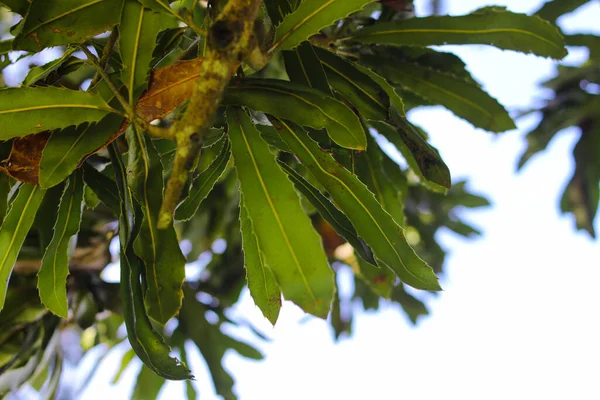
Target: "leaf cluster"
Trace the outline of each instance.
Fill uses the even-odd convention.
[[[111,347],[124,340],[113,327],[124,323],[132,351],[125,354],[116,381],[135,355],[145,363],[138,376],[133,397],[154,398],[166,379],[187,381],[188,397],[195,398],[185,343],[194,343],[207,363],[218,395],[234,399],[233,379],[220,364],[228,348],[254,360],[263,357],[258,350],[222,332],[225,325],[244,325],[226,315],[246,285],[265,318],[275,325],[283,300],[290,300],[312,316],[329,319],[337,337],[351,332],[352,301],[361,301],[365,309],[378,308],[380,297],[400,305],[413,323],[427,312],[426,297],[441,289],[436,274],[441,272],[445,252],[436,242],[436,232],[444,226],[465,237],[479,232],[459,219],[458,208],[487,206],[487,200],[466,191],[464,182],[452,183],[449,169],[422,130],[407,119],[406,112],[420,105],[442,105],[479,128],[499,133],[516,127],[508,112],[477,83],[457,56],[429,48],[441,44],[482,44],[559,59],[566,54],[561,33],[542,18],[512,13],[500,7],[487,7],[465,16],[416,17],[371,0],[235,0],[210,2],[149,0],[13,0],[0,3],[23,18],[9,30],[14,37],[2,45],[3,52],[19,51],[28,58],[49,47],[60,49],[61,57],[30,69],[21,87],[0,89],[0,150],[3,154],[0,179],[0,307],[1,313],[0,368],[13,377],[0,393],[27,383],[46,392],[57,390],[63,351],[52,342],[66,328],[80,329],[86,350],[104,342]],[[110,261],[109,242],[118,243],[120,278],[118,291],[99,277]],[[356,280],[354,294],[345,299],[336,288],[339,270],[350,267]],[[28,302],[14,302],[26,289]],[[217,251],[215,243],[225,242],[226,251]],[[185,275],[193,263],[200,272]],[[172,356],[171,346],[179,351],[179,359]]]

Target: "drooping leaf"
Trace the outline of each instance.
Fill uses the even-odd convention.
[[[76,49],[75,47],[67,48],[61,57],[55,60],[49,62],[43,65],[34,67],[30,69],[22,85],[28,86],[32,86],[39,81],[44,79],[50,74],[60,68],[63,63],[70,58],[72,54]]]
[[[458,116],[465,119],[477,127],[494,132],[501,132],[516,128],[514,122],[504,108],[478,85],[453,75],[415,64],[404,63],[398,59],[391,63],[378,57],[364,57],[362,61],[379,73],[395,82],[404,88],[435,104],[440,104],[447,108]]]
[[[83,207],[83,178],[81,173],[75,172],[67,182],[62,195],[58,211],[58,216],[53,229],[53,237],[45,251],[38,277],[38,288],[41,301],[52,313],[63,318],[68,318],[68,304],[66,286],[67,275],[69,274],[69,247],[71,239],[79,230]]]
[[[120,203],[119,194],[115,182],[107,176],[100,172],[90,165],[86,163],[83,167],[84,175],[84,180],[87,186],[93,190],[100,200],[105,205],[114,212],[117,217],[120,212]]]
[[[416,324],[419,318],[430,313],[427,307],[422,301],[408,293],[402,284],[400,284],[393,289],[392,296],[392,300],[400,304],[400,305],[412,323]]]
[[[302,2],[295,11],[285,17],[276,30],[274,43],[271,48],[272,50],[278,48],[282,50],[289,50],[294,48],[311,36],[318,33],[322,29],[347,16],[361,9],[374,0],[314,0]]]
[[[247,79],[230,86],[225,94],[223,102],[229,105],[240,105],[249,107],[283,119],[289,119],[300,125],[318,129],[325,128],[332,140],[342,147],[360,150],[366,148],[366,136],[359,119],[349,108],[342,103],[318,91],[299,85],[284,81],[271,79]]]
[[[294,4],[294,0],[265,0],[264,3],[266,7],[269,16],[274,26],[279,25],[286,15],[290,13],[295,9]]]
[[[333,296],[333,273],[328,264],[319,238],[302,208],[292,185],[285,174],[278,166],[266,143],[262,140],[252,121],[244,111],[230,108],[227,114],[229,133],[235,165],[248,214],[251,221],[259,247],[262,251],[265,263],[273,272],[285,298],[294,302],[307,312],[322,318],[327,316]]]
[[[554,22],[561,16],[568,13],[572,12],[583,5],[589,2],[589,0],[547,0],[542,6],[535,14],[539,17],[545,20]]]
[[[357,68],[355,64],[345,60],[327,51],[321,49],[317,49],[317,54],[326,71],[328,79],[335,90],[356,107],[364,118],[377,120],[386,118],[388,113],[389,103],[389,99],[386,94],[382,89],[380,85],[362,71]]]
[[[112,136],[115,131],[120,127],[123,121],[123,117],[111,114],[106,117],[96,124],[92,124],[78,127],[72,127],[59,131],[54,131],[50,137],[43,151],[39,166],[39,184],[45,188],[53,186],[65,179],[70,173],[76,169],[81,162],[87,155],[91,154],[106,144]]]
[[[396,146],[411,168],[431,189],[442,192],[451,187],[451,177],[449,169],[436,149],[431,146],[416,130],[405,118],[396,115],[394,119],[395,126],[379,121],[370,121],[371,126],[375,129],[389,141]]]
[[[280,121],[281,129],[277,132],[302,163],[327,190],[335,202],[351,221],[359,234],[371,248],[376,258],[393,270],[403,282],[416,288],[428,290],[440,290],[437,278],[432,269],[416,255],[414,251],[406,241],[403,230],[382,207],[365,185],[361,182],[350,172],[338,164],[333,157],[321,150],[317,144],[302,130],[286,122]]]
[[[166,382],[164,378],[158,376],[149,368],[144,365],[143,364],[135,380],[135,385],[131,397],[132,400],[145,400],[156,399],[162,388]]]
[[[396,188],[385,174],[384,169],[382,155],[383,152],[371,137],[368,137],[368,144],[367,151],[359,153],[355,158],[355,170],[358,177],[370,190],[381,205],[390,215],[399,226],[404,226],[404,217],[403,204]]]
[[[230,144],[228,140],[224,139],[219,155],[208,168],[195,178],[190,189],[188,194],[183,202],[177,207],[175,214],[175,219],[181,221],[185,221],[192,218],[200,206],[203,201],[208,195],[217,181],[222,175],[226,168],[230,158]]]
[[[10,208],[0,228],[0,311],[4,306],[8,282],[21,247],[34,221],[36,213],[46,192],[37,185],[22,184],[16,197],[10,206]]]
[[[397,46],[412,45],[428,46],[450,44],[488,44],[503,49],[535,54],[541,56],[562,59],[567,53],[562,36],[556,27],[536,16],[530,16],[510,12],[501,7],[485,7],[465,16],[435,16],[423,18],[412,18],[374,24],[356,31],[350,38],[368,44],[391,45]]]
[[[177,27],[176,21],[173,17],[147,9],[134,0],[125,0],[119,31],[119,51],[123,65],[121,72],[121,78],[127,88],[131,105],[135,104],[138,96],[146,87],[152,57],[158,34],[165,29]]]
[[[255,303],[259,308],[265,317],[274,325],[278,317],[281,307],[281,291],[272,270],[265,262],[261,249],[258,244],[253,228],[252,223],[249,217],[244,203],[243,196],[241,196],[240,203],[240,228],[242,235],[242,240],[247,283],[250,293]]]
[[[133,349],[146,366],[153,370],[156,374],[164,378],[174,380],[193,379],[189,369],[177,359],[170,356],[171,349],[165,344],[164,340],[154,329],[146,312],[144,304],[144,295],[141,284],[142,262],[133,249],[133,241],[140,229],[139,224],[140,212],[136,210],[127,181],[126,171],[121,157],[113,143],[109,148],[120,198],[119,232],[120,244],[121,277],[120,284],[123,314],[129,341]]]
[[[279,166],[285,171],[297,190],[305,196],[320,214],[335,230],[335,231],[347,241],[363,259],[372,264],[376,263],[371,250],[367,244],[358,236],[354,227],[348,218],[325,197],[318,189],[313,186],[297,172],[286,164],[281,162]]]
[[[164,186],[163,177],[163,169],[160,157],[150,139],[135,129],[130,128],[126,133],[129,146],[128,183],[135,199],[139,202],[144,216],[139,234],[134,241],[135,252],[145,264],[145,277],[147,286],[144,299],[150,317],[163,325],[180,310],[183,293],[181,288],[185,277],[185,258],[181,252],[175,231],[172,225],[164,229],[157,229],[158,216],[162,200]]]
[[[45,48],[72,43],[81,43],[90,38],[106,31],[119,22],[124,0],[62,0],[53,2],[39,1],[33,1],[22,23],[22,30],[14,41],[14,49],[37,52]]]
[[[282,52],[285,63],[285,67],[291,82],[298,83],[317,90],[321,90],[323,93],[330,94],[331,92],[327,77],[312,45],[308,42],[304,42],[295,49]]]
[[[6,140],[39,132],[65,128],[69,126],[76,125],[86,122],[96,122],[115,110],[109,107],[101,96],[87,92],[70,90],[56,87],[32,87],[28,88],[9,88],[0,90],[0,124],[3,128],[0,134],[0,140]]]

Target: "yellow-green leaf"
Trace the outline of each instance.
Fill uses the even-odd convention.
[[[235,164],[248,215],[251,221],[258,245],[264,257],[264,262],[273,272],[285,298],[294,302],[307,312],[322,318],[327,317],[333,297],[334,287],[334,275],[328,264],[320,239],[302,208],[298,196],[286,175],[279,167],[268,145],[264,142],[249,116],[243,110],[230,108],[227,113],[230,140]]]

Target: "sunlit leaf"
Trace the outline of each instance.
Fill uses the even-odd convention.
[[[321,92],[299,85],[284,81],[271,79],[249,79],[237,82],[228,89],[223,100],[225,104],[246,106],[283,119],[289,119],[300,125],[318,129],[325,128],[332,140],[342,147],[360,150],[366,148],[366,136],[359,119],[346,105]]]
[[[280,168],[247,114],[241,110],[229,109],[227,117],[233,157],[248,214],[266,265],[272,270],[286,299],[291,300],[307,312],[322,318],[327,316],[333,296],[333,274],[327,262],[319,237],[302,209],[298,197],[286,175]]]
[[[376,258],[393,270],[403,282],[419,289],[434,290],[440,290],[437,278],[430,267],[417,256],[414,251],[406,241],[403,230],[382,207],[365,185],[361,182],[350,172],[342,167],[328,154],[322,151],[319,147],[304,131],[280,120],[281,127],[278,131],[281,137],[303,164],[326,189],[336,203],[353,224],[359,234],[371,248]]]
[[[312,0],[302,2],[296,10],[286,16],[276,30],[274,43],[272,49],[278,48],[282,50],[288,50],[294,48],[311,36],[318,33],[322,29],[345,17],[354,12],[358,11],[374,0]]]
[[[4,140],[50,130],[65,128],[69,126],[78,125],[84,122],[97,122],[109,113],[114,111],[99,95],[86,92],[70,90],[56,87],[35,87],[27,88],[9,88],[0,90],[0,124],[3,128],[0,134],[0,140]]]
[[[274,325],[278,317],[281,307],[281,292],[273,271],[266,264],[261,250],[259,246],[249,217],[244,203],[243,196],[241,196],[240,203],[240,228],[242,235],[244,258],[244,264],[246,271],[247,284],[251,295],[255,303],[259,308],[267,319]]]

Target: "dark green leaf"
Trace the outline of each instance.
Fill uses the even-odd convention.
[[[44,254],[41,267],[38,273],[38,288],[42,303],[53,313],[63,318],[68,318],[68,304],[66,286],[66,280],[69,273],[69,247],[71,239],[79,230],[83,207],[83,178],[80,172],[75,172],[67,182],[59,205],[58,216],[53,231],[53,237]]]
[[[285,81],[269,79],[247,79],[229,87],[224,98],[225,104],[246,106],[283,119],[289,119],[300,125],[318,129],[325,128],[332,140],[342,147],[360,150],[366,148],[366,136],[359,119],[347,106],[321,92]]]
[[[403,230],[380,205],[368,188],[351,173],[342,167],[328,154],[322,151],[317,144],[301,129],[293,127],[287,123],[280,121],[282,129],[278,131],[280,135],[294,153],[312,174],[326,189],[330,194],[335,202],[351,221],[359,234],[371,248],[376,258],[393,270],[400,278],[404,282],[416,288],[431,290],[440,290],[437,278],[431,268],[416,255],[414,251],[406,241]]]
[[[394,119],[397,127],[381,121],[370,121],[371,126],[375,129],[389,141],[394,144],[406,160],[410,167],[424,183],[434,190],[442,192],[451,187],[451,179],[450,172],[437,150],[428,143],[405,118],[396,115]]]
[[[20,137],[49,130],[60,129],[86,122],[96,122],[100,120],[110,112],[114,112],[100,95],[54,87],[32,87],[30,88],[11,88],[0,90],[0,125],[4,128],[0,134],[0,140],[6,140],[16,137]]]
[[[37,185],[22,184],[16,197],[12,203],[8,212],[0,228],[0,311],[4,306],[8,282],[21,247],[34,221],[36,213],[46,192]]]
[[[476,84],[456,76],[419,65],[404,63],[398,60],[394,62],[376,57],[365,57],[362,61],[381,74],[394,82],[433,103],[443,105],[458,116],[467,120],[477,127],[494,132],[500,132],[516,128],[513,121],[505,109],[499,103]]]
[[[576,10],[576,9],[589,2],[591,0],[549,0],[534,14],[543,19],[554,22],[562,15],[567,14]]]
[[[291,82],[303,85],[315,89],[319,90],[327,94],[331,93],[327,77],[312,45],[308,42],[304,42],[295,49],[283,52],[283,57],[285,61],[285,67]]]
[[[357,258],[358,268],[358,274],[360,277],[375,294],[384,298],[390,298],[392,290],[397,280],[396,274],[388,268],[382,268],[376,267],[374,263],[369,263],[360,258]]]
[[[221,177],[226,168],[230,158],[230,142],[225,138],[217,158],[212,162],[208,168],[195,178],[188,194],[184,201],[180,204],[176,210],[175,215],[175,220],[185,221],[192,218],[204,200],[213,188],[218,179]]]
[[[119,22],[124,0],[63,0],[50,2],[37,0],[32,2],[31,6],[22,23],[22,30],[14,41],[14,49],[38,52],[44,48],[72,43],[81,43],[90,38],[106,31]]]
[[[562,59],[567,53],[562,36],[556,27],[538,17],[512,13],[501,7],[485,7],[465,16],[435,16],[424,18],[412,18],[376,24],[362,28],[350,37],[351,39],[370,44],[403,46],[408,45],[418,45],[423,46],[453,44],[489,44],[501,49],[518,51],[526,53],[533,53],[540,56]]]
[[[428,315],[429,312],[426,306],[422,301],[407,293],[405,289],[401,283],[393,289],[392,296],[392,300],[400,304],[400,305],[405,312],[412,323],[416,324],[418,320],[421,316]]]
[[[309,218],[305,215],[293,186],[283,171],[278,166],[267,144],[262,140],[251,119],[241,110],[229,109],[228,114],[229,133],[235,165],[249,218],[252,224],[259,247],[264,257],[264,261],[272,270],[286,299],[291,300],[307,312],[322,318],[327,316],[333,296],[333,273],[327,262],[320,238],[313,228]]]
[[[6,174],[0,173],[0,227],[6,214],[8,207],[8,198],[11,191],[11,179]]]
[[[7,7],[13,12],[23,15],[25,15],[30,5],[30,1],[28,0],[1,0],[0,4],[3,4]]]
[[[120,201],[117,187],[114,181],[107,176],[100,172],[90,165],[86,163],[83,168],[84,172],[84,181],[94,192],[99,198],[101,202],[114,212],[118,216],[120,212]]]
[[[177,313],[181,306],[182,292],[181,288],[185,277],[185,258],[180,249],[176,233],[172,224],[164,229],[157,229],[158,216],[161,205],[164,186],[163,177],[163,167],[159,156],[151,140],[145,135],[135,129],[129,129],[126,133],[129,145],[128,174],[128,182],[134,197],[139,203],[142,209],[144,217],[139,234],[134,240],[134,248],[137,255],[145,264],[145,276],[147,287],[144,298],[149,315],[159,323],[164,324]]]
[[[23,83],[24,86],[30,86],[36,83],[41,80],[45,79],[50,73],[54,72],[63,65],[64,62],[70,58],[72,54],[76,49],[73,47],[67,49],[60,58],[47,63],[41,66],[37,66],[30,69]]]

